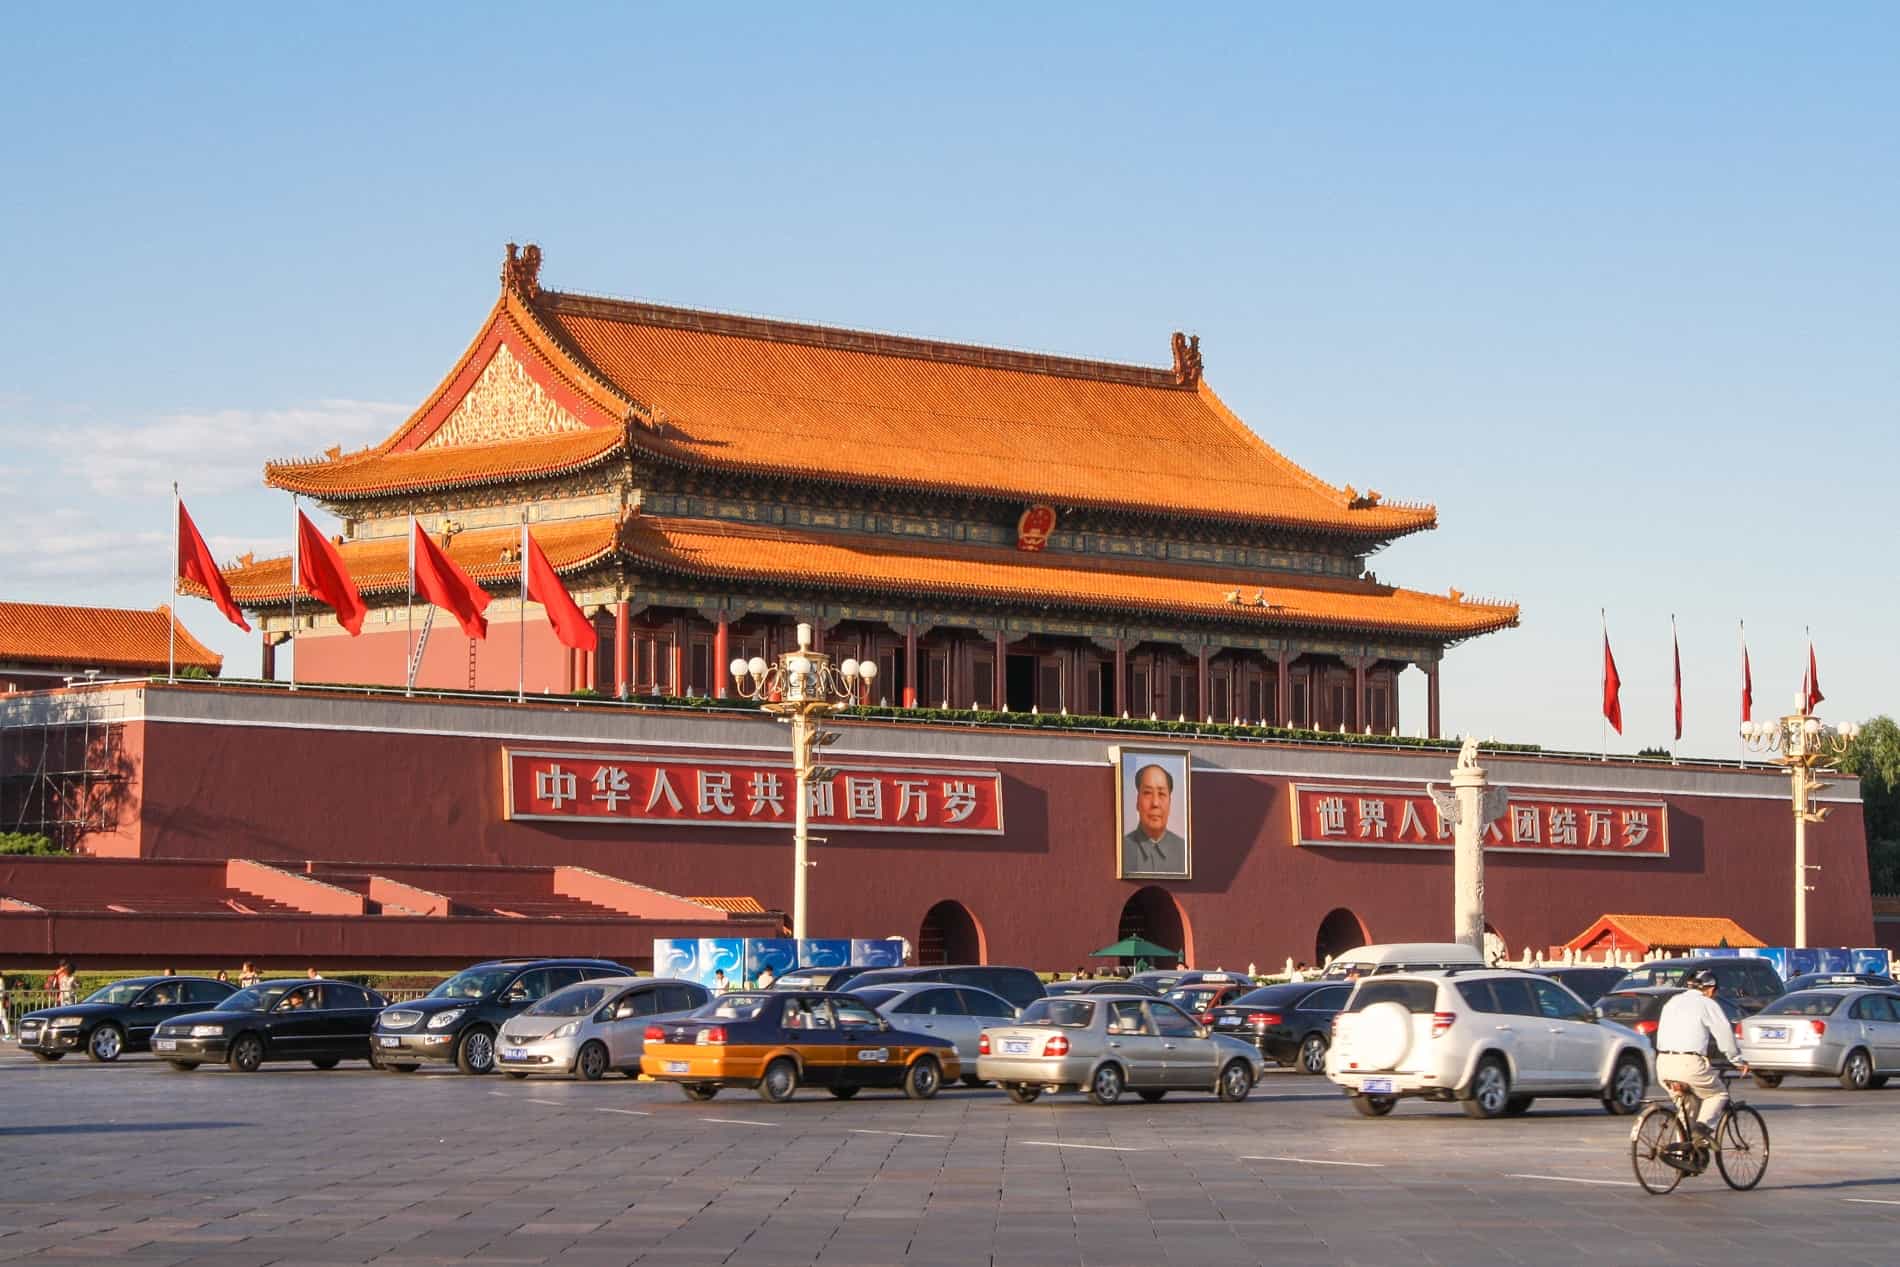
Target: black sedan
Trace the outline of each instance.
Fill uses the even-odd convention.
[[[266,1061],[308,1061],[319,1069],[332,1069],[344,1059],[369,1059],[369,1033],[386,1000],[375,992],[350,983],[330,980],[289,979],[264,982],[234,993],[213,1009],[176,1017],[160,1025],[152,1042],[154,1052],[180,1070],[189,1071],[206,1062],[225,1062],[234,1072],[254,1072]]]
[[[1282,1065],[1294,1066],[1306,1074],[1324,1074],[1333,1019],[1345,1006],[1354,988],[1351,983],[1332,981],[1275,984],[1255,990],[1213,1010],[1212,1030],[1250,1042],[1264,1055]]]
[[[1613,991],[1602,996],[1596,1001],[1596,1011],[1599,1017],[1627,1026],[1643,1035],[1654,1049],[1661,1010],[1670,998],[1683,992],[1682,987],[1652,986]],[[1716,1001],[1733,1026],[1754,1011],[1738,1000],[1718,995]],[[1709,1054],[1713,1057],[1720,1054],[1711,1042]]]
[[[147,1051],[153,1032],[164,1020],[215,1005],[234,992],[232,985],[202,977],[155,976],[126,979],[103,987],[80,1003],[30,1012],[20,1019],[19,1045],[43,1061],[57,1061],[70,1052],[84,1050],[94,1061],[113,1062],[123,1053]]]

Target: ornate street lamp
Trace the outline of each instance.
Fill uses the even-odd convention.
[[[1740,734],[1749,750],[1768,754],[1787,769],[1791,777],[1795,838],[1795,910],[1794,943],[1797,948],[1807,946],[1806,895],[1810,887],[1807,883],[1805,825],[1825,820],[1830,807],[1813,805],[1813,796],[1822,784],[1814,770],[1833,766],[1859,733],[1858,725],[1830,726],[1804,710],[1772,721],[1743,723]]]
[[[816,727],[815,720],[857,700],[860,683],[867,689],[878,674],[875,662],[846,659],[835,666],[829,656],[811,648],[812,626],[802,623],[797,626],[798,648],[781,654],[776,665],[769,665],[763,658],[735,659],[728,665],[740,696],[759,701],[762,709],[791,724],[795,780],[793,937],[806,939],[809,785],[815,778],[829,778],[832,772],[812,766],[812,752],[836,741],[839,735]]]

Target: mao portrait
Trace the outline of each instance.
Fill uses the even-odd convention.
[[[1118,878],[1191,879],[1188,754],[1181,751],[1118,748],[1114,751],[1117,765],[1117,792]]]

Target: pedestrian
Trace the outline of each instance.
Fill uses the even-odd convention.
[[[730,983],[723,969],[715,969],[714,994],[724,994],[730,990]]]
[[[76,973],[70,960],[61,960],[55,972],[55,982],[56,1002],[58,1006],[72,1006],[76,1001]]]
[[[261,977],[254,965],[247,961],[242,964],[237,984],[242,988],[250,988],[259,984]]]
[[[757,987],[762,990],[769,990],[776,978],[770,966],[764,966],[761,970],[757,980]]]
[[[1084,966],[1078,965],[1075,969],[1072,975],[1072,980],[1083,980],[1087,979],[1087,972]]]
[[[215,980],[220,983],[228,983],[228,976],[226,970],[218,969],[215,975]]]
[[[13,1036],[8,1012],[10,1005],[6,979],[3,973],[0,973],[0,1038],[10,1042]]]
[[[322,979],[320,974],[314,966],[307,968],[306,978],[310,980],[318,980]]]
[[[177,975],[177,970],[173,967],[166,967],[161,974],[166,977],[173,977]]]

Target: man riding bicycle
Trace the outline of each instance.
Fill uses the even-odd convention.
[[[1680,1083],[1700,1099],[1695,1130],[1698,1137],[1708,1138],[1729,1099],[1705,1052],[1711,1039],[1739,1073],[1746,1074],[1749,1068],[1742,1062],[1729,1020],[1715,1000],[1717,979],[1708,969],[1698,969],[1684,979],[1685,990],[1669,999],[1660,1012],[1656,1034],[1658,1080],[1666,1086]]]

